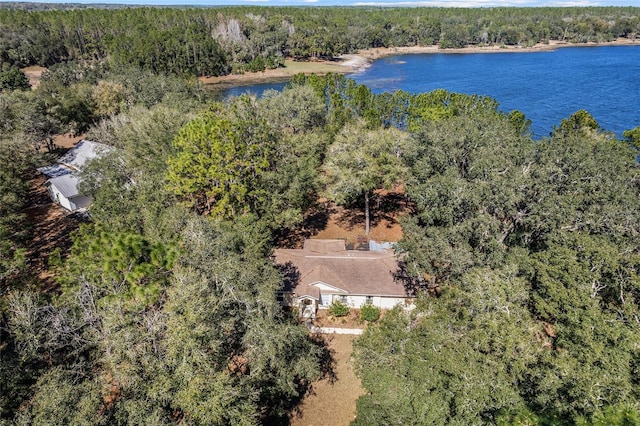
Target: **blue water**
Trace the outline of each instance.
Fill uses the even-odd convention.
[[[492,96],[499,102],[502,111],[520,110],[531,120],[534,136],[539,137],[548,135],[556,124],[580,109],[584,109],[593,115],[601,127],[620,136],[623,131],[640,125],[640,46],[607,46],[603,47],[581,47],[563,48],[553,51],[517,53],[513,52],[482,54],[418,54],[391,56],[376,61],[365,71],[348,76],[360,83],[369,86],[374,93],[402,90],[412,93],[419,93],[441,88],[454,92]],[[226,92],[226,96],[239,94],[250,91],[259,95],[265,90],[273,88],[281,90],[287,83],[276,83],[232,88]]]

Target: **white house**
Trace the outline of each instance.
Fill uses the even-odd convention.
[[[327,309],[335,299],[351,307],[359,308],[368,303],[383,309],[389,309],[399,304],[410,305],[413,301],[407,294],[403,285],[397,278],[398,262],[392,250],[366,251],[346,250],[344,240],[331,240],[309,239],[305,241],[303,249],[279,249],[275,251],[275,260],[285,277],[285,288],[278,294],[283,305],[299,307],[302,315],[306,317],[314,317],[317,309]]]
[[[107,145],[85,140],[81,140],[54,164],[46,167],[39,168],[38,170],[49,177],[46,183],[50,196],[52,200],[68,210],[74,211],[88,207],[91,202],[91,196],[80,194],[78,188],[80,181],[80,173],[88,162],[105,154],[113,149]]]

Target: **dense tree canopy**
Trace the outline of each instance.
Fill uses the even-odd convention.
[[[167,161],[179,152],[173,142],[202,108],[212,117],[216,116],[200,102],[207,98],[178,80],[160,76],[101,71],[95,77],[56,72],[38,89],[29,93],[11,92],[1,95],[10,114],[3,116],[2,159],[13,167],[2,167],[1,267],[1,297],[0,416],[2,423],[47,424],[91,423],[96,424],[169,424],[179,422],[194,424],[257,424],[283,421],[320,373],[320,348],[299,325],[282,310],[275,297],[282,280],[269,259],[270,228],[247,212],[245,217],[213,223],[181,207],[175,196],[166,190]],[[119,96],[101,96],[107,117],[98,123],[91,122],[90,138],[115,147],[111,156],[90,163],[84,170],[82,190],[93,194],[92,221],[75,232],[70,253],[59,248],[50,253],[49,264],[58,284],[55,293],[43,292],[31,268],[24,269],[30,230],[23,209],[27,203],[27,176],[34,167],[52,162],[43,145],[25,143],[26,124],[20,114],[28,103],[61,90],[74,90],[90,78],[95,86]],[[290,136],[269,145],[269,161],[291,163],[290,180],[278,184],[295,185],[290,192],[292,203],[277,204],[278,194],[269,194],[259,213],[269,207],[301,210],[314,190],[318,157],[324,149],[324,137],[299,132],[323,125],[323,114],[318,123],[303,124],[296,132],[266,126],[264,118],[255,118],[257,103],[246,97],[228,110],[227,119],[238,123],[242,138],[263,142],[262,135],[280,131]],[[298,171],[294,156],[309,160],[307,179]],[[315,92],[305,89],[307,98],[298,108],[306,112],[306,105],[317,101]],[[274,182],[278,172],[268,169],[264,174]],[[45,101],[41,117],[50,117]],[[62,83],[62,75],[73,77]]]
[[[30,88],[29,82],[25,74],[16,66],[10,66],[6,63],[2,65],[2,69],[0,72],[0,91],[8,90],[21,89],[26,89]]]
[[[183,127],[174,141],[178,153],[169,160],[168,182],[171,191],[181,196],[193,196],[191,203],[197,211],[206,212],[225,217],[256,210],[256,205],[262,197],[264,190],[260,184],[262,174],[270,165],[269,161],[275,141],[274,136],[264,121],[249,119],[256,114],[249,111],[248,117],[230,118],[225,118],[220,105],[201,118],[194,119]],[[246,97],[239,101],[239,108],[252,108],[250,99]]]

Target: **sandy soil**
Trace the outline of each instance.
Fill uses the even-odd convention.
[[[30,189],[29,196],[29,206],[24,211],[29,221],[34,227],[33,238],[30,242],[27,255],[29,268],[35,276],[39,277],[39,283],[43,291],[53,290],[57,286],[49,269],[49,257],[55,248],[60,248],[62,256],[68,254],[71,244],[70,233],[78,228],[81,221],[79,216],[71,213],[51,201],[45,186],[46,177],[38,172],[34,172],[29,182]]]
[[[285,61],[285,67],[259,72],[239,74],[234,74],[217,77],[200,77],[199,79],[203,84],[216,86],[221,88],[239,85],[245,85],[267,81],[287,81],[294,75],[301,73],[323,75],[332,72],[345,74],[356,70],[362,63],[351,64],[345,60],[339,59],[335,61],[294,61],[289,59]]]
[[[356,244],[369,239],[381,242],[398,242],[402,237],[402,230],[398,221],[399,215],[393,213],[372,209],[371,216],[370,232],[368,238],[365,235],[365,227],[364,212],[356,210],[349,210],[339,207],[333,206],[326,227],[311,237],[313,238],[324,239],[345,239],[348,244],[352,243]]]
[[[42,73],[48,69],[43,67],[37,66],[31,66],[23,69],[22,70],[27,77],[32,88],[35,89],[39,86]]]
[[[305,397],[298,412],[291,417],[291,426],[345,426],[350,424],[355,418],[357,398],[364,393],[360,381],[355,375],[351,361],[352,343],[356,336],[348,335],[325,335],[326,342],[334,361],[333,374],[313,384],[313,388],[311,394]]]
[[[377,196],[372,198],[370,209],[370,234],[365,236],[365,216],[363,206],[354,206],[348,209],[323,199],[319,200],[317,206],[308,212],[302,224],[297,229],[288,231],[276,236],[276,245],[281,248],[302,248],[305,239],[311,238],[326,239],[344,239],[347,245],[357,246],[363,244],[368,244],[369,239],[381,242],[398,242],[402,237],[402,229],[399,222],[401,216],[411,211],[413,207],[407,200],[401,187],[391,191],[376,191]]]
[[[69,149],[76,145],[79,141],[85,138],[85,134],[78,135],[74,135],[70,133],[68,134],[62,134],[54,136],[54,144],[60,148]]]
[[[358,206],[348,209],[330,204],[329,215],[326,225],[311,237],[322,239],[332,239],[337,238],[346,239],[347,243],[357,243],[363,240],[372,240],[380,242],[398,242],[402,237],[402,229],[399,222],[400,217],[410,211],[412,207],[408,202],[403,187],[398,187],[391,190],[376,190],[371,200],[370,211],[370,234],[365,237],[365,215],[363,207]]]
[[[373,60],[392,55],[405,54],[436,53],[440,54],[483,53],[499,53],[512,52],[516,53],[546,51],[552,51],[564,47],[591,47],[602,46],[625,45],[640,45],[640,40],[618,39],[614,41],[606,43],[585,43],[579,44],[553,40],[548,43],[539,43],[531,47],[519,46],[471,46],[463,48],[445,49],[440,49],[437,45],[425,46],[397,47],[389,48],[378,48],[363,50],[357,54],[368,60]]]
[[[45,292],[57,287],[48,265],[50,256],[54,249],[60,248],[63,256],[67,255],[72,245],[70,234],[79,227],[80,223],[85,219],[80,215],[69,212],[51,200],[45,185],[47,178],[41,173],[34,171],[29,178],[28,206],[24,211],[30,224],[34,227],[33,237],[28,246],[28,266],[34,275],[39,277],[41,287]],[[84,135],[75,136],[67,134],[54,136],[55,147],[65,150],[75,145]]]

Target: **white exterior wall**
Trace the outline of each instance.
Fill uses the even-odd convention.
[[[333,301],[333,296],[335,295],[325,293],[321,293],[320,295],[319,308],[323,308],[325,309],[329,307]]]
[[[73,210],[73,206],[69,199],[68,199],[53,185],[49,185],[48,189],[51,199],[55,202],[59,203],[63,207],[71,211]]]
[[[347,305],[350,307],[359,308],[366,303],[366,297],[361,295],[357,296],[349,295],[348,297],[347,295]]]
[[[352,295],[330,294],[322,293],[320,302],[318,307],[321,309],[325,309],[329,307],[334,300],[341,300],[342,296],[346,296],[346,305],[353,308],[360,308],[367,303],[367,295]],[[404,306],[407,299],[402,297],[372,296],[372,305],[382,309],[391,309],[399,304]]]
[[[376,304],[376,300],[375,302],[376,297],[374,297],[374,304],[379,307],[383,309],[391,309],[395,307],[395,306],[399,304],[404,307],[407,300],[406,298],[398,297],[380,297],[380,305]]]
[[[48,187],[49,194],[52,200],[60,204],[61,206],[70,211],[74,211],[79,209],[88,207],[92,200],[92,196],[84,196],[80,195],[72,198],[66,198],[53,184]]]

